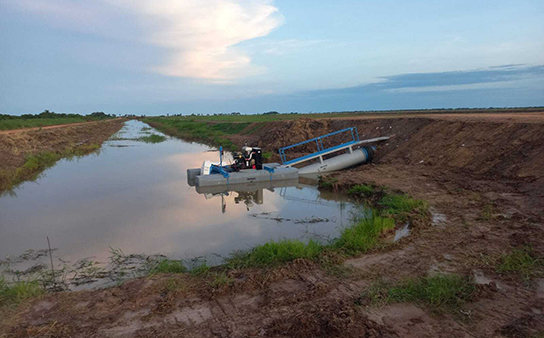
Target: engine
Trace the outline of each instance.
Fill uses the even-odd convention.
[[[262,152],[261,148],[255,147],[250,147],[246,145],[242,148],[242,152],[234,152],[233,155],[234,162],[231,166],[231,170],[237,171],[245,169],[253,169],[262,170]]]

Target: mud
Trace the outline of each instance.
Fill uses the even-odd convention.
[[[4,315],[0,330],[6,337],[253,337],[537,337],[544,332],[544,295],[542,279],[523,280],[518,276],[497,273],[496,258],[514,248],[532,247],[536,255],[544,256],[544,114],[504,114],[477,116],[447,114],[442,116],[372,117],[357,119],[327,119],[272,122],[249,137],[267,151],[348,126],[358,126],[361,138],[394,135],[388,143],[381,145],[374,164],[355,168],[334,174],[337,179],[334,189],[341,191],[354,184],[364,183],[385,186],[428,201],[435,216],[434,226],[412,228],[410,235],[383,249],[344,261],[345,274],[337,274],[311,262],[297,261],[277,269],[231,272],[232,283],[218,288],[209,287],[209,280],[200,280],[184,275],[161,276],[127,282],[120,286],[105,290],[55,294],[24,304]],[[394,304],[382,307],[370,306],[361,296],[376,280],[397,281],[407,277],[431,275],[437,273],[455,273],[470,277],[479,287],[474,300],[454,312],[437,314],[423,304]],[[235,141],[249,136],[238,134]]]

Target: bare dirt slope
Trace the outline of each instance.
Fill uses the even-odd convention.
[[[86,144],[101,143],[121,128],[125,120],[121,119],[94,122],[71,124],[36,128],[22,129],[10,131],[0,132],[0,169],[8,170],[19,167],[24,163],[25,157],[29,154],[34,154],[45,151],[63,151],[66,147],[75,145]]]

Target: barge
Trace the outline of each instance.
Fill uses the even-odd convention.
[[[377,143],[387,141],[389,136],[363,140],[359,139],[357,128],[351,127],[278,149],[282,163],[262,163],[262,150],[257,147],[248,147],[247,142],[240,153],[233,153],[234,163],[227,165],[223,165],[223,150],[220,146],[220,160],[217,164],[206,160],[201,167],[187,170],[187,178],[190,185],[198,188],[211,187],[217,187],[262,182],[273,182],[298,179],[300,175],[313,175],[340,170],[361,164],[372,163]],[[301,147],[313,146],[315,142],[316,151],[309,154],[290,159],[289,160],[286,151]],[[325,148],[324,146],[333,136],[341,137],[346,134],[351,135],[351,140]]]

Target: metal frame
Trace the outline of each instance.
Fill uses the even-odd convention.
[[[355,144],[359,142],[359,136],[358,131],[356,127],[350,127],[334,132],[314,138],[301,142],[288,146],[280,148],[279,153],[281,160],[284,165],[289,165],[306,160],[317,157],[317,156]],[[313,153],[293,160],[287,161],[285,151],[292,148],[309,143],[316,141],[317,149],[318,151]],[[347,131],[351,131],[352,140],[330,148],[324,149],[323,143],[323,139],[328,137],[342,133]]]

